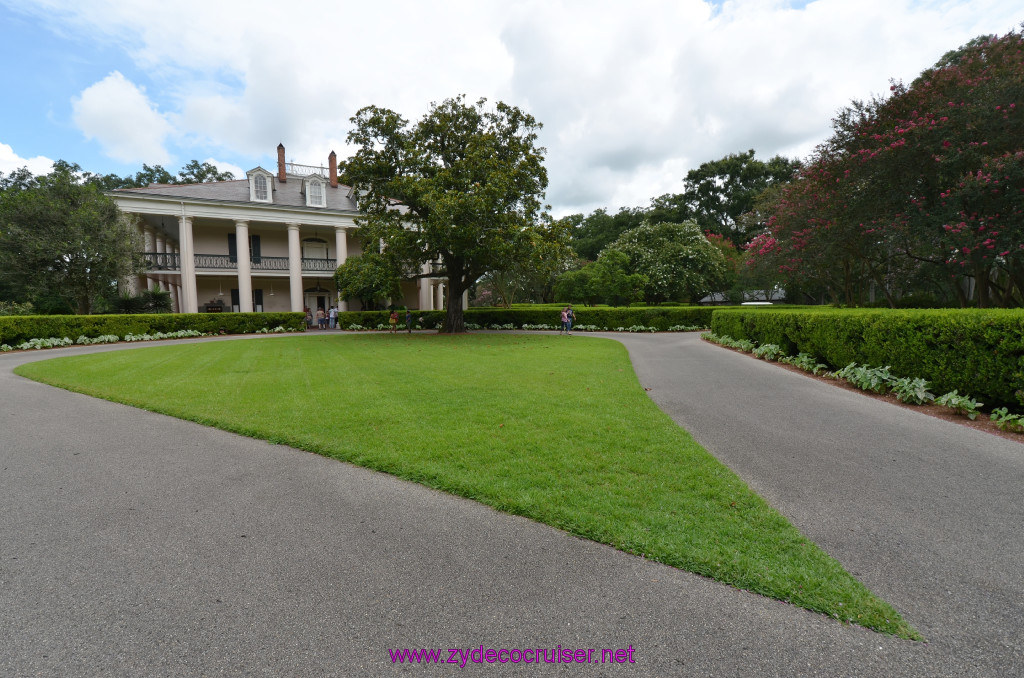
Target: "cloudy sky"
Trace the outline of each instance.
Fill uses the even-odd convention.
[[[641,0],[606,2],[591,0],[393,0],[286,3],[278,1],[179,0],[163,3],[109,0],[0,0],[0,92],[0,172],[26,165],[41,174],[58,158],[98,173],[134,174],[143,164],[161,164],[174,172],[191,159],[206,160],[239,174],[258,165],[273,167],[278,142],[285,144],[289,161],[321,165],[332,149],[344,158],[350,117],[363,105],[385,106],[415,120],[434,102],[462,93],[518,105],[542,121],[550,182],[547,197],[555,215],[649,204],[651,197],[681,190],[685,171],[707,161],[753,147],[762,159],[778,153],[803,158],[829,134],[829,118],[849,101],[888,92],[889,79],[910,80],[946,52],[981,34],[1005,34],[1024,21],[1021,0],[725,0]]]

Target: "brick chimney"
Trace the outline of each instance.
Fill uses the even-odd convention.
[[[286,183],[286,171],[285,148],[281,142],[277,147],[278,161],[278,181],[281,183]]]
[[[328,158],[330,186],[333,187],[337,187],[338,185],[337,158],[336,153],[332,150]]]

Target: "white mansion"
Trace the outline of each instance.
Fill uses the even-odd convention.
[[[200,312],[205,310],[264,311],[301,311],[338,305],[340,310],[359,310],[359,301],[339,299],[333,275],[338,265],[363,251],[360,242],[352,236],[358,212],[351,188],[338,183],[336,154],[331,151],[327,168],[286,163],[284,145],[278,145],[277,174],[258,167],[247,172],[244,180],[178,185],[153,184],[145,188],[115,190],[108,193],[123,212],[137,217],[145,242],[146,273],[136,282],[137,289],[161,287],[170,291],[175,312]],[[429,311],[443,307],[443,283],[441,279],[422,278],[402,284],[403,298],[392,303]]]

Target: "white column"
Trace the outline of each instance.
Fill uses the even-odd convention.
[[[186,216],[179,217],[180,236],[179,240],[180,248],[181,274],[183,298],[182,312],[189,313],[198,313],[197,288],[195,271],[194,248],[192,225],[192,217]]]
[[[239,312],[253,312],[253,307],[248,224],[246,220],[239,220],[235,222],[236,232],[237,270],[239,297]]]
[[[445,285],[439,281],[436,286],[436,301],[434,310],[444,310],[444,291]]]
[[[179,297],[179,286],[174,283],[170,283],[169,288],[172,304],[172,312],[180,312]]]
[[[166,259],[159,255],[163,255],[166,251],[166,247],[167,243],[164,234],[160,231],[155,231],[155,251],[158,255],[157,259],[157,263],[163,268],[166,264]],[[170,287],[169,283],[165,282],[160,285],[165,291]]]
[[[337,266],[340,266],[347,261],[347,229],[342,227],[336,227],[335,232],[336,240]],[[339,296],[338,305],[338,311],[347,311],[347,301]]]
[[[135,295],[139,294],[142,290],[147,288],[146,276],[143,274],[135,276],[134,282],[131,286],[131,293]],[[146,244],[145,246],[146,236],[141,219],[136,225],[141,243],[142,252],[145,252]]]
[[[287,223],[288,243],[289,273],[290,307],[292,312],[302,312],[304,308],[301,263],[301,249],[299,225],[295,223]]]
[[[143,228],[143,232],[145,240],[145,251],[148,253],[152,253],[156,252],[156,246],[155,231],[150,227],[144,224]],[[157,287],[157,283],[155,279],[147,277],[146,283],[146,287],[151,290],[155,289]]]
[[[176,269],[179,271],[177,282],[172,285],[174,294],[173,299],[175,307],[175,312],[182,313],[183,295],[181,268],[181,255],[178,243],[168,240],[166,248],[171,257],[171,268],[175,268],[173,261],[178,261]]]
[[[430,289],[428,279],[424,278],[419,278],[417,281],[418,295],[418,308],[421,310],[428,310]]]
[[[464,290],[462,297],[462,307],[464,311],[469,308],[469,289]]]

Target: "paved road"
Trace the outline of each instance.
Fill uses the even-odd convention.
[[[903,642],[627,555],[461,499],[327,459],[29,382],[9,372],[22,362],[110,346],[0,356],[0,676],[187,675],[323,676],[449,675],[740,676],[987,676],[1024,674],[1021,541],[1024,447],[858,396],[700,342],[695,335],[623,336],[642,382],[664,409],[928,636],[930,643]],[[393,666],[387,648],[478,647],[634,648],[635,663],[579,665],[469,663],[466,668]]]

